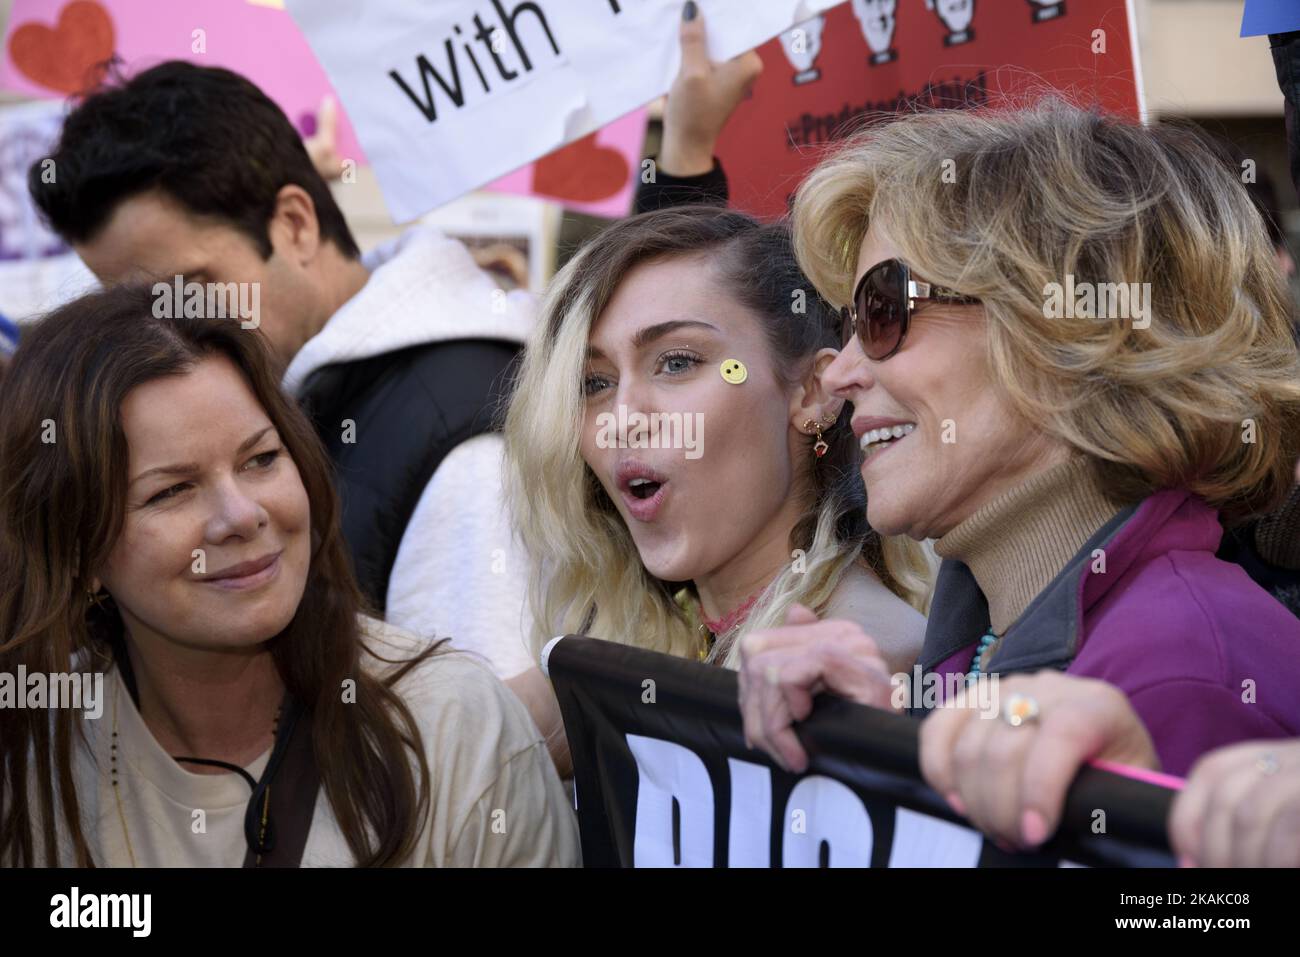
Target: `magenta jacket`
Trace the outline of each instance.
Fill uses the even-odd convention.
[[[987,672],[1005,674],[1050,668],[1106,681],[1123,690],[1148,729],[1166,772],[1185,776],[1199,755],[1219,746],[1250,739],[1300,736],[1300,620],[1250,579],[1243,569],[1214,557],[1223,533],[1214,509],[1187,491],[1162,491],[1121,512],[1095,534],[1013,624],[988,663]],[[966,565],[950,560],[942,564],[919,664],[940,675],[968,671],[978,641],[989,625],[987,605]],[[1093,572],[1096,549],[1104,551],[1104,571]]]

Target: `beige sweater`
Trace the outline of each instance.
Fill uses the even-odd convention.
[[[1085,459],[1077,457],[1046,470],[983,506],[936,541],[934,550],[942,558],[959,560],[969,567],[989,605],[991,628],[1000,637],[1075,555],[1085,542],[1123,507],[1105,496]]]
[[[404,677],[397,687],[420,727],[431,775],[431,807],[409,866],[578,866],[579,850],[575,815],[538,731],[519,701],[478,658],[458,651],[437,654]],[[151,736],[115,667],[105,679],[105,711],[99,720],[83,720],[88,747],[78,749],[74,769],[92,854],[98,866],[132,866],[126,835],[138,866],[240,867],[246,853],[243,819],[251,788],[236,774],[195,774],[175,762]],[[323,791],[319,793],[302,861],[303,866],[352,866],[354,861]],[[424,646],[419,638],[371,619],[364,619],[372,647],[386,658],[409,657]],[[119,785],[123,813],[120,817],[108,771],[114,708],[117,712]],[[269,758],[269,750],[245,768],[256,780]]]

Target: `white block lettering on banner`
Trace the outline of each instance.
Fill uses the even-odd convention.
[[[898,806],[895,816],[893,841],[888,867],[948,867],[977,868],[983,845],[983,837],[978,831]]]
[[[728,863],[729,867],[770,868],[770,839],[772,796],[771,791],[771,774],[769,768],[732,758],[727,758],[732,798],[729,826]]]
[[[783,845],[783,866],[787,868],[816,868],[821,866],[821,845],[824,840],[829,848],[829,867],[870,868],[873,842],[873,827],[867,811],[860,798],[843,783],[820,775],[811,775],[801,779],[791,792],[786,807]],[[803,811],[805,827],[800,831],[794,831],[789,825],[795,811]]]
[[[626,739],[637,765],[639,779],[633,852],[634,867],[713,867],[713,837],[714,803],[712,786],[704,762],[691,750],[673,742],[627,733]],[[679,805],[681,865],[674,860],[673,809],[674,798]]]
[[[366,0],[286,0],[286,6],[326,71],[375,170],[391,214],[399,222],[407,221],[591,132],[666,92],[678,68],[681,0]],[[839,0],[700,0],[713,59],[728,59],[835,5]]]
[[[771,867],[770,852],[774,828],[783,868],[820,868],[824,843],[829,868],[870,867],[875,841],[873,821],[860,795],[844,782],[813,773],[800,778],[787,797],[782,819],[774,819],[772,776],[769,768],[728,756],[727,761],[731,800],[727,809],[728,850],[726,867]],[[715,790],[706,765],[696,751],[676,742],[625,732],[638,777],[633,845],[633,867],[714,867]],[[978,868],[985,840],[979,831],[903,807],[896,807],[887,867]],[[674,801],[678,808],[677,838],[681,861],[675,848]],[[1059,867],[1083,866],[1061,860]]]

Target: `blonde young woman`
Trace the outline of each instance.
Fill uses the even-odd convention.
[[[534,647],[559,634],[578,632],[734,668],[739,635],[780,622],[795,605],[871,628],[892,670],[913,665],[925,621],[916,609],[927,584],[928,568],[916,544],[884,541],[866,524],[856,442],[847,427],[846,404],[823,388],[822,373],[836,356],[837,328],[834,316],[797,269],[787,229],[707,206],[650,213],[614,224],[576,255],[553,282],[507,418],[508,487],[518,531],[537,564],[530,591]],[[561,768],[568,766],[554,697],[539,673],[523,696],[543,724]]]
[[[1300,358],[1290,332],[1290,304],[1263,223],[1232,170],[1189,131],[1132,124],[1049,100],[1023,110],[917,114],[870,129],[809,175],[794,204],[800,260],[822,293],[845,307],[845,348],[822,376],[827,391],[854,404],[854,431],[864,438],[868,517],[880,532],[932,539],[942,559],[919,664],[940,678],[1053,670],[1106,681],[1124,692],[1147,729],[1164,770],[1182,775],[1204,751],[1237,741],[1300,735],[1300,622],[1237,567],[1216,558],[1222,524],[1267,512],[1291,492],[1300,440]],[[807,626],[751,636],[743,650],[742,707],[751,738],[792,767],[807,760],[791,730],[821,673],[852,671]],[[979,821],[1015,784],[968,774],[1025,742],[1011,721],[973,721],[974,739],[922,739],[922,766],[947,748],[960,779],[981,782],[953,800]],[[886,704],[890,689],[874,678],[879,657],[859,656],[856,699]],[[889,444],[872,439],[868,423],[880,417],[914,425],[910,434]],[[1050,706],[1023,695],[1011,717],[1053,723]],[[1045,824],[1040,818],[1024,824],[1028,843],[1042,839]]]

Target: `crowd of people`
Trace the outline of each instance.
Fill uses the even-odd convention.
[[[23,328],[0,389],[0,673],[105,674],[104,717],[84,722],[74,710],[0,708],[0,861],[15,866],[579,866],[581,859],[563,721],[537,654],[552,636],[580,633],[737,670],[747,742],[790,772],[808,767],[796,729],[824,691],[892,709],[895,677],[918,666],[959,688],[918,720],[922,776],[960,815],[1010,848],[1037,847],[1056,833],[1066,790],[1084,762],[1109,761],[1188,777],[1169,822],[1170,845],[1187,864],[1300,866],[1300,340],[1276,241],[1233,166],[1204,139],[1178,126],[1144,126],[1050,97],[1014,107],[920,111],[877,120],[835,147],[798,186],[788,219],[767,224],[730,208],[713,143],[759,67],[755,55],[711,63],[701,20],[687,3],[681,73],[668,99],[657,180],[641,186],[635,215],[611,224],[574,254],[539,298],[502,293],[461,244],[426,225],[363,257],[327,184],[289,120],[253,83],[226,70],[168,62],[85,95],[67,117],[55,154],[57,180],[29,179],[34,202],[104,285]],[[157,307],[175,279],[260,290],[255,322]],[[1299,102],[1300,33],[1274,38],[1289,117]],[[995,676],[1004,707],[993,720],[964,705],[963,681]],[[698,443],[660,442],[670,424],[696,423]]]

